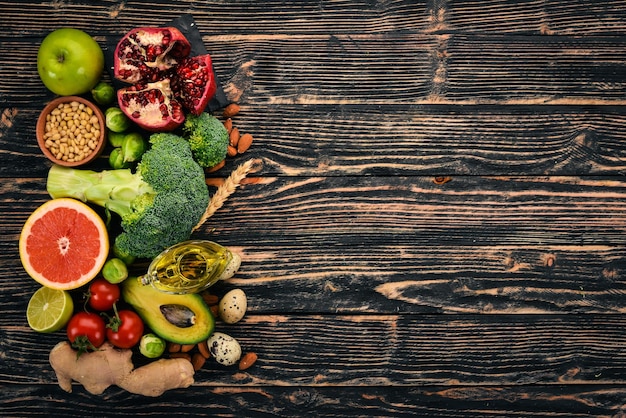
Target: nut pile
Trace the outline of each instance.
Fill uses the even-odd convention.
[[[231,103],[223,109],[222,116],[224,119],[223,123],[229,135],[229,143],[227,151],[227,157],[234,157],[247,151],[250,147],[254,138],[250,133],[241,133],[237,127],[233,125],[233,118],[240,112],[240,106],[235,103]],[[222,168],[225,164],[226,160],[225,159],[207,171],[209,172],[213,172]]]
[[[76,101],[72,101],[68,103],[61,103],[46,116],[45,131],[44,129],[45,147],[59,160],[70,162],[76,162],[87,158],[97,147],[102,128],[92,108]]]

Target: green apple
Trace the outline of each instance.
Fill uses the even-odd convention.
[[[38,50],[37,61],[38,73],[45,86],[54,93],[62,96],[75,95],[80,95],[88,92],[97,84],[101,77],[104,69],[104,54],[98,43],[88,34],[81,30],[72,28],[62,28],[50,32],[43,40]]]

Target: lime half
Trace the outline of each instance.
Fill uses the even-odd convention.
[[[40,287],[32,296],[28,304],[27,311],[27,318],[29,326],[35,331],[43,333],[50,333],[59,330],[66,325],[73,313],[74,307],[73,301],[69,292],[62,290],[58,290],[45,287]]]

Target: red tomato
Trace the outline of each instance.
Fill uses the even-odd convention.
[[[101,316],[95,313],[82,311],[73,315],[67,325],[67,335],[69,340],[73,347],[77,349],[81,352],[100,347],[104,343],[105,337],[105,321]]]
[[[97,278],[90,283],[89,290],[89,305],[94,309],[98,311],[107,311],[112,309],[114,304],[120,299],[120,289],[118,285],[109,282],[103,278]]]
[[[144,326],[143,322],[137,313],[130,310],[120,310],[116,318],[115,316],[107,327],[106,334],[108,341],[115,346],[119,348],[131,348],[138,344],[143,334]]]

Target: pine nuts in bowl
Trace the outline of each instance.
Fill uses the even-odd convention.
[[[39,146],[46,157],[56,164],[71,167],[87,164],[92,161],[100,155],[105,145],[105,120],[102,111],[93,103],[79,96],[63,96],[52,100],[42,111],[37,122],[36,133]]]

